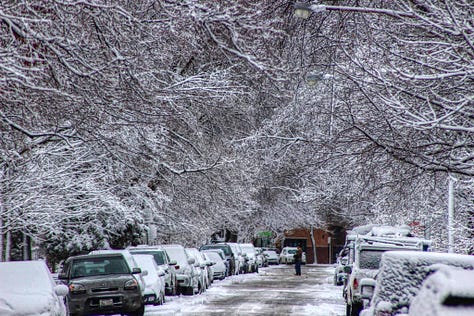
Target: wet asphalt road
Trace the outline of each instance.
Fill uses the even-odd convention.
[[[345,315],[345,305],[341,295],[341,288],[332,285],[333,267],[329,266],[307,265],[302,268],[302,276],[295,276],[293,265],[280,265],[261,269],[258,274],[241,275],[232,277],[222,281],[216,281],[203,295],[172,297],[168,297],[168,302],[161,306],[147,308],[145,316],[170,315],[298,315],[308,315],[341,316]]]

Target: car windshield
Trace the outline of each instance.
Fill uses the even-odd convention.
[[[126,262],[122,256],[108,256],[106,257],[80,258],[74,260],[71,266],[71,278],[78,278],[88,276],[112,274],[126,274],[131,273]]]
[[[205,245],[200,248],[201,250],[214,249],[222,249],[224,252],[226,256],[227,256],[231,255],[231,251],[229,246],[227,245]]]
[[[385,250],[363,250],[360,252],[359,263],[359,267],[362,269],[379,269],[379,265],[381,260],[381,257]]]
[[[163,265],[166,263],[165,259],[165,255],[164,251],[155,251],[137,250],[131,250],[130,252],[133,254],[145,254],[152,255],[154,258],[155,262],[159,265]]]
[[[174,248],[170,247],[165,249],[171,259],[176,260],[176,261],[179,265],[183,265],[187,264],[188,260],[186,254],[182,248]]]
[[[255,254],[255,248],[251,246],[241,245],[242,250],[246,253],[249,254]]]
[[[219,249],[216,250],[218,251],[211,250],[213,249],[209,249],[207,250],[203,250],[207,253],[214,253],[218,255],[222,260],[225,260],[225,256],[224,256],[223,252],[219,251]]]
[[[288,252],[288,254],[295,254],[296,253],[296,249],[289,249]]]
[[[206,252],[206,253],[211,260],[214,261],[218,262],[223,260],[218,253],[214,252]]]

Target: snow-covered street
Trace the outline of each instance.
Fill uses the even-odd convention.
[[[341,294],[343,289],[332,284],[334,267],[327,265],[309,265],[303,266],[302,277],[294,276],[294,265],[279,265],[260,269],[259,274],[248,274],[233,276],[221,281],[216,281],[204,294],[191,296],[167,297],[167,302],[161,306],[147,306],[145,315],[149,316],[162,315],[286,315],[339,316],[345,315],[345,304]]]

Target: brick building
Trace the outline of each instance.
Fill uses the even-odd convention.
[[[316,253],[317,263],[322,264],[329,264],[335,262],[337,254],[342,248],[345,242],[346,232],[344,228],[336,226],[332,226],[325,230],[318,228],[302,228],[285,231],[283,239],[277,241],[276,247],[280,249],[286,246],[296,247],[300,243],[305,253],[306,253],[307,263],[315,263],[315,258],[314,254]]]

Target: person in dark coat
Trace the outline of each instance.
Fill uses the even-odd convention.
[[[296,253],[294,254],[295,268],[295,275],[296,275],[300,276],[301,274],[302,255],[303,253],[303,252],[300,244],[299,246],[298,244]]]

